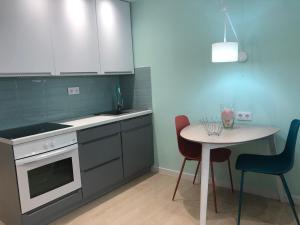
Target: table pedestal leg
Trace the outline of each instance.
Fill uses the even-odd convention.
[[[278,194],[281,202],[285,201],[284,200],[284,193],[282,187],[282,183],[280,177],[276,176],[277,188]],[[276,155],[277,154],[275,142],[275,136],[273,135],[268,138],[269,142],[269,144],[270,150],[272,155]]]
[[[202,151],[201,170],[201,181],[200,200],[200,225],[206,225],[207,204],[208,192],[209,173],[210,165],[210,146],[206,144],[203,144],[202,147]]]

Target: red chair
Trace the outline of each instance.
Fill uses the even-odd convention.
[[[194,176],[193,185],[195,182],[201,161],[202,151],[202,145],[199,143],[192,142],[185,139],[180,136],[180,133],[182,129],[190,125],[188,117],[184,115],[179,115],[181,116],[176,116],[175,121],[177,137],[179,151],[183,155],[184,159],[177,182],[173,196],[172,200],[174,201],[175,196],[179,185],[184,168],[186,161],[192,161],[190,160],[198,161],[197,168]],[[217,213],[217,209],[216,192],[215,187],[214,172],[213,163],[218,162],[223,162],[228,161],[228,166],[232,192],[234,191],[233,186],[232,175],[231,171],[230,160],[231,150],[224,148],[219,148],[211,150],[210,160],[212,180],[212,184],[214,199],[215,212]]]

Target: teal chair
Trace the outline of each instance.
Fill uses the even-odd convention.
[[[294,160],[295,150],[300,123],[300,120],[294,119],[291,124],[284,151],[280,154],[267,156],[263,155],[245,154],[240,155],[237,160],[236,165],[236,169],[241,170],[241,175],[240,196],[238,214],[238,219],[237,224],[240,225],[241,212],[242,204],[243,190],[244,178],[245,172],[250,172],[261,173],[265,174],[276,175],[280,177],[282,182],[295,218],[298,225],[300,225],[298,216],[295,207],[294,203],[292,198],[286,181],[284,175],[292,169],[294,164]]]

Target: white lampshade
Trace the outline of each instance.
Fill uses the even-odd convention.
[[[237,62],[239,53],[238,42],[220,42],[212,44],[212,61],[213,63],[230,62]]]

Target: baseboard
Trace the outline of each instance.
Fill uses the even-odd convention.
[[[279,197],[277,193],[275,193],[264,191],[258,190],[254,188],[248,187],[246,187],[244,188],[246,193],[252,194],[272,199],[279,200]],[[160,174],[172,176],[176,177],[179,175],[179,171],[175,170],[173,170],[161,167],[152,167],[152,171]],[[193,181],[194,178],[194,174],[186,173],[184,172],[182,175],[182,179]],[[216,186],[222,187],[225,188],[230,189],[229,183],[223,183],[217,180],[216,181]],[[294,195],[292,195],[294,201],[296,205],[300,205],[300,196]],[[234,184],[235,190],[239,191],[239,184]],[[285,197],[284,201],[287,202],[288,202],[287,198]],[[198,176],[197,180],[199,181],[200,179]]]
[[[152,167],[151,171],[157,173],[164,175],[168,175],[176,177],[179,175],[179,171],[168,169],[160,167]],[[183,172],[182,177],[182,179],[186,180],[193,181],[194,177],[194,174],[187,173]]]
[[[294,201],[296,205],[300,205],[300,196],[296,196],[294,195],[292,196]],[[287,200],[286,199],[286,201],[287,201]]]

